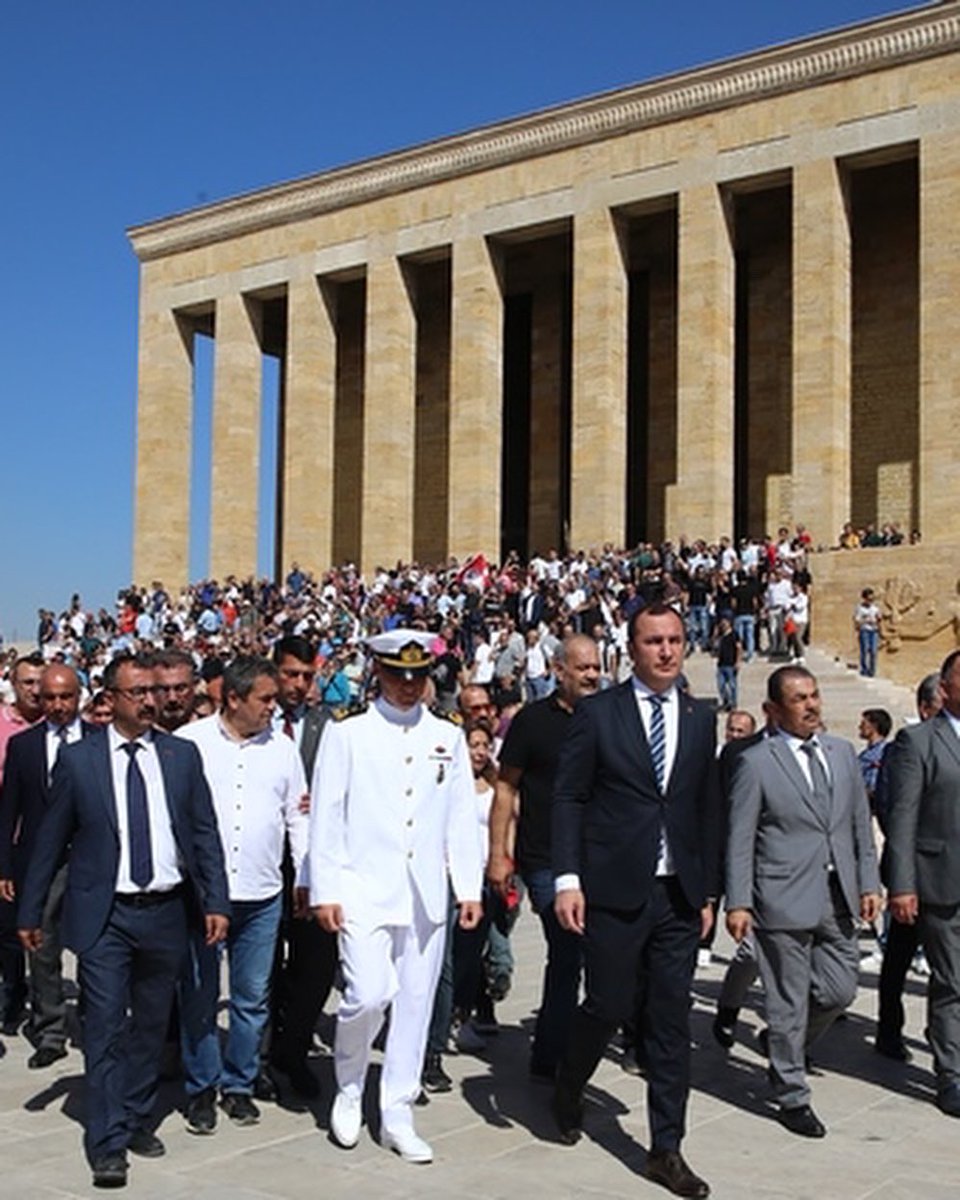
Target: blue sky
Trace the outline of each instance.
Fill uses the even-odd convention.
[[[77,589],[88,607],[109,603],[130,576],[137,347],[137,262],[125,238],[126,227],[232,195],[585,95],[908,7],[879,0],[675,0],[670,5],[650,0],[488,0],[482,5],[433,0],[333,3],[326,0],[170,0],[155,6],[132,0],[50,0],[42,5],[5,3],[0,21],[0,265],[0,448],[0,628],[7,639],[33,637],[37,607],[63,608]],[[207,516],[200,486],[193,533],[193,569],[202,571]],[[200,428],[197,451],[202,457],[207,433]]]

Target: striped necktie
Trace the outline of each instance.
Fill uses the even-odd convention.
[[[658,788],[662,794],[665,789],[666,735],[663,708],[665,697],[659,694],[653,693],[647,697],[651,705],[650,726],[650,749]]]

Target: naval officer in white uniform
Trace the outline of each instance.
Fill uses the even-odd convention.
[[[465,738],[459,726],[433,715],[422,702],[431,660],[429,634],[401,628],[370,638],[380,696],[367,709],[326,725],[313,774],[310,854],[311,905],[322,928],[338,933],[345,986],[339,1010],[335,1046],[335,1071],[338,1089],[331,1116],[331,1135],[345,1149],[357,1144],[361,1123],[361,1098],[372,1045],[388,1007],[392,1008],[380,1082],[381,1142],[409,1162],[432,1162],[432,1149],[414,1130],[412,1108],[419,1092],[422,1061],[444,947],[449,872],[463,928],[474,928],[481,916],[482,857],[476,823],[474,788]]]

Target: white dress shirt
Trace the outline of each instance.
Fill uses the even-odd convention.
[[[308,788],[296,742],[272,725],[261,733],[238,741],[227,730],[219,713],[183,727],[176,735],[197,745],[212,795],[225,859],[231,901],[254,901],[270,899],[282,889],[281,866],[285,833],[288,833],[295,872],[299,872],[306,853],[308,838],[308,816],[300,811],[300,803]]]
[[[76,717],[65,726],[56,725],[49,721],[45,721],[45,731],[46,747],[45,745],[48,783],[51,777],[62,744],[72,744],[82,738],[82,729],[80,717]],[[63,730],[67,731],[65,737],[61,735]]]
[[[116,891],[123,894],[135,894],[144,891],[168,891],[182,882],[183,876],[166,798],[164,783],[152,731],[147,731],[134,741],[142,747],[134,756],[144,780],[148,807],[153,875],[147,889],[141,889],[130,877],[130,856],[126,782],[130,758],[124,747],[129,744],[111,723],[107,729],[110,764],[116,808],[120,852]]]
[[[664,721],[665,749],[662,789],[666,794],[677,752],[679,724],[679,707],[677,687],[672,686],[660,694]],[[648,698],[655,692],[634,675],[632,680],[636,702],[648,745],[651,743],[652,704]],[[661,827],[657,863],[655,872],[656,876],[666,876],[675,874],[665,829]]]
[[[663,791],[667,790],[677,751],[679,726],[679,709],[678,692],[674,685],[667,690],[659,694],[663,699],[662,709],[664,720],[665,744]],[[655,692],[633,674],[632,679],[634,694],[645,735],[649,745],[651,736],[652,705],[648,699]],[[660,876],[674,875],[674,869],[665,831],[661,826],[655,875]],[[581,889],[579,874],[569,873],[557,877],[555,881],[555,892]]]
[[[799,766],[808,784],[813,792],[813,782],[811,774],[809,758],[806,751],[801,748],[808,742],[778,727],[778,734],[786,743]],[[830,768],[822,747],[814,736],[810,741],[813,743],[818,758],[824,770],[827,780],[832,783]]]

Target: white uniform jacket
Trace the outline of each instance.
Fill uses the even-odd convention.
[[[448,905],[447,868],[457,900],[480,900],[483,868],[476,820],[474,787],[466,742],[461,728],[418,705],[409,711],[398,711],[381,699],[362,712],[328,724],[322,736],[311,787],[312,804],[309,861],[312,905],[339,903],[346,921],[370,928],[385,925],[409,926],[414,920],[414,888],[430,921],[444,923]]]

